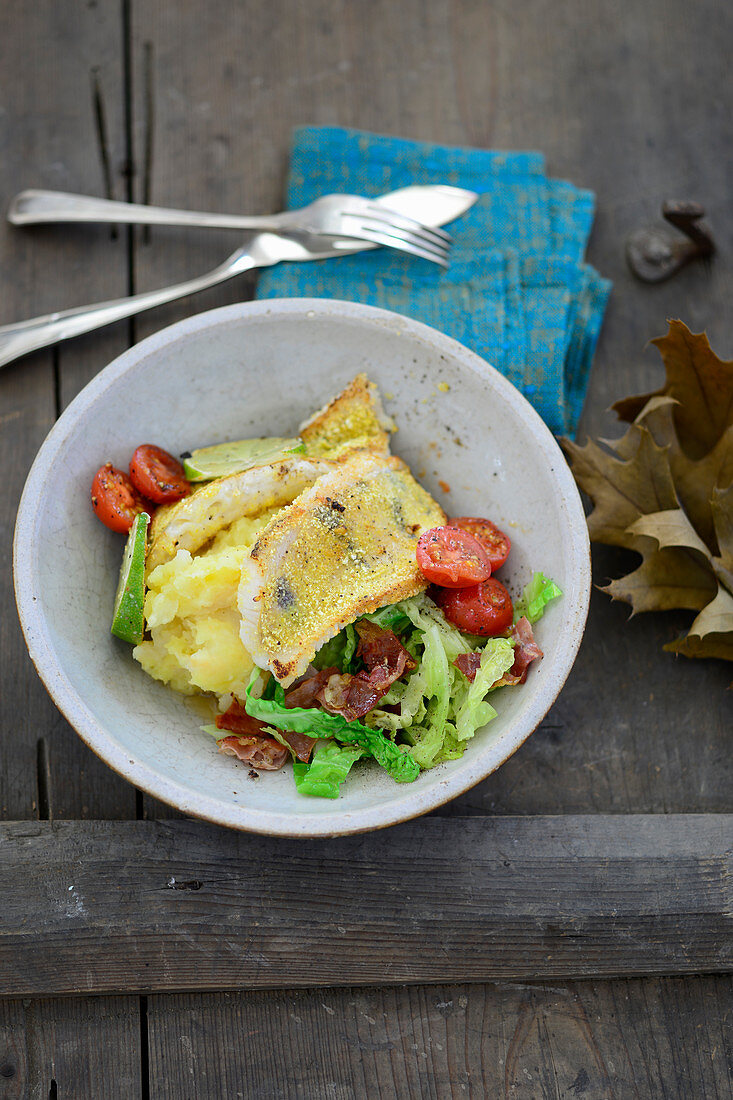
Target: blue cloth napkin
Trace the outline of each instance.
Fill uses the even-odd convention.
[[[260,274],[257,297],[326,297],[358,301],[394,310],[424,322],[459,340],[497,368],[527,397],[554,432],[574,435],[582,409],[593,355],[611,285],[583,260],[594,212],[594,194],[546,176],[544,158],[537,152],[503,152],[447,147],[338,128],[307,127],[294,132],[286,205],[295,209],[326,193],[345,192],[374,196],[414,183],[443,183],[478,191],[479,202],[448,228],[454,239],[448,270],[386,248],[342,257],[336,261],[282,264]]]

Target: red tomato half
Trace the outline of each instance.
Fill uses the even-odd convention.
[[[136,515],[148,509],[147,503],[124,472],[113,467],[111,463],[107,463],[98,470],[93,479],[91,490],[91,499],[94,510],[101,522],[114,531],[121,533],[129,532]]]
[[[144,496],[157,503],[170,503],[181,499],[190,493],[190,486],[181,463],[174,457],[159,447],[149,444],[137,446],[130,464],[130,477],[133,483]]]
[[[431,582],[449,588],[460,588],[478,583],[488,578],[491,572],[489,557],[483,547],[472,535],[453,527],[443,526],[424,532],[419,539],[416,552],[418,565],[425,578]]]
[[[446,590],[440,593],[438,601],[447,619],[464,632],[484,636],[494,636],[504,633],[511,625],[513,617],[513,605],[509,593],[503,584],[492,576],[480,584],[455,590]]]
[[[481,543],[488,555],[493,573],[499,569],[507,560],[511,547],[510,539],[497,526],[487,519],[472,517],[460,517],[449,520],[451,525],[469,533]]]

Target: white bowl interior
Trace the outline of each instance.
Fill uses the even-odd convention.
[[[525,400],[500,375],[459,344],[416,322],[373,308],[326,300],[278,300],[227,307],[194,317],[141,342],[100,373],[65,412],[42,447],[27,482],[18,517],[15,550],[18,605],[30,652],[51,695],[86,742],[110,765],[140,787],[188,812],[231,826],[284,835],[330,835],[378,827],[422,813],[470,787],[510,755],[542,719],[570,670],[584,628],[590,586],[587,531],[578,494],[555,440]],[[564,591],[535,629],[545,654],[521,689],[500,691],[494,700],[500,715],[471,741],[463,758],[422,774],[413,785],[397,785],[373,764],[357,764],[337,801],[297,795],[289,768],[251,780],[248,767],[218,754],[214,740],[200,731],[201,719],[186,699],[148,678],[131,658],[129,647],[110,636],[109,624],[122,547],[121,538],[101,526],[88,504],[93,472],[107,459],[124,468],[138,442],[155,442],[173,453],[214,442],[256,435],[287,435],[361,370],[379,385],[387,408],[400,426],[392,446],[450,514],[488,515],[511,535],[514,548],[503,574],[515,594],[537,568],[552,576]]]

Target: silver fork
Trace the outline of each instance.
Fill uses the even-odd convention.
[[[16,225],[56,222],[102,222],[188,226],[274,232],[300,232],[354,239],[392,248],[446,266],[452,237],[441,229],[428,226],[366,198],[345,194],[327,195],[300,209],[267,216],[245,216],[204,213],[120,202],[55,191],[26,190],[12,200],[7,216],[9,221]]]
[[[218,284],[245,271],[285,261],[318,260],[371,249],[377,246],[370,242],[324,235],[253,233],[248,241],[222,264],[206,275],[166,288],[97,304],[56,312],[29,320],[0,327],[0,367],[30,352],[105,326],[114,322]],[[480,197],[474,192],[444,185],[413,185],[387,193],[373,200],[375,205],[417,214],[425,223],[436,227],[453,221],[467,211]]]
[[[344,255],[371,246],[351,240],[305,234],[280,235],[268,233],[253,234],[248,244],[234,253],[221,265],[205,275],[165,288],[128,297],[49,314],[25,321],[0,327],[0,367],[30,352],[105,326],[111,323],[210,287],[254,268],[269,266],[282,261],[312,260]]]

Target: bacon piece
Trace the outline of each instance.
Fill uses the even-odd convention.
[[[324,669],[309,676],[287,692],[285,698],[285,707],[313,707],[319,705],[330,714],[338,714],[350,721],[362,718],[375,707],[396,680],[416,667],[416,663],[392,630],[385,630],[365,619],[356,625],[360,640],[357,652],[367,668],[356,674],[340,673],[334,668]]]
[[[356,655],[361,656],[369,673],[378,665],[386,666],[391,669],[400,669],[397,679],[406,671],[413,671],[416,667],[416,662],[392,630],[384,629],[366,619],[356,623],[356,629],[360,639]]]
[[[227,730],[236,734],[248,737],[260,735],[264,729],[264,723],[249,715],[242,704],[235,698],[225,713],[216,716],[215,722],[218,729]]]
[[[534,638],[531,625],[526,617],[522,616],[512,628],[509,637],[514,644],[514,662],[511,669],[493,686],[513,686],[525,682],[529,664],[535,659],[543,657],[543,653]],[[481,651],[473,651],[467,654],[459,654],[453,663],[472,683],[480,666]]]
[[[232,738],[225,738],[218,742],[221,752],[235,756],[264,770],[276,770],[283,766],[288,750],[269,734],[265,732],[266,724],[248,714],[243,705],[235,698],[227,711],[216,717],[216,726],[220,729],[230,731],[239,736]],[[309,762],[316,740],[299,732],[289,731],[282,734],[299,760]],[[256,761],[250,757],[256,750],[257,744],[265,758],[269,757],[280,762],[269,764]],[[275,751],[274,746],[283,750],[284,755],[280,761],[280,753]]]
[[[318,704],[318,695],[333,674],[339,675],[338,671],[334,666],[316,672],[308,676],[285,693],[284,706],[288,708],[315,708]]]
[[[415,661],[393,632],[365,619],[355,625],[360,640],[357,652],[364,662],[367,669],[352,676],[344,673],[337,681],[335,676],[331,676],[325,689],[319,695],[325,709],[332,713],[339,713],[349,721],[361,718],[374,708],[396,680],[417,667]]]
[[[347,674],[334,674],[319,694],[319,700],[326,712],[342,715],[349,722],[363,717],[375,707],[397,677],[391,677],[382,666],[378,666],[369,673],[363,671],[355,675]]]
[[[316,743],[316,739],[300,732],[296,731],[282,731],[281,735],[288,743],[298,759],[306,763],[309,762],[314,747]]]
[[[475,679],[476,674],[480,666],[481,656],[481,651],[471,651],[473,652],[459,654],[453,663],[472,683]]]
[[[235,756],[242,761],[261,770],[278,770],[283,767],[289,754],[287,748],[268,735],[262,734],[251,736],[230,735],[224,738],[218,742],[219,751],[224,754]]]
[[[516,677],[512,682],[519,683],[525,682],[529,664],[534,660],[543,658],[543,652],[534,639],[532,627],[528,619],[523,615],[512,628],[511,638],[515,643],[515,656],[514,663],[507,676]]]

